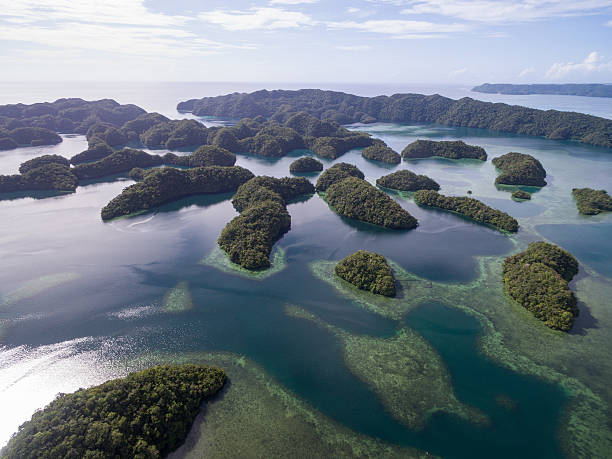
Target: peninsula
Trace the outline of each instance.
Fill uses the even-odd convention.
[[[486,83],[471,89],[475,92],[494,94],[523,95],[532,95],[536,94],[549,95],[568,95],[592,97],[612,97],[612,84],[494,84]]]

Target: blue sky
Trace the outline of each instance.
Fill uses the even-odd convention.
[[[612,82],[612,0],[476,0],[363,0],[341,1],[310,0],[206,1],[184,0],[167,1],[155,0],[0,0],[0,54],[3,62],[0,80],[92,80],[308,82],[429,83],[535,82]]]

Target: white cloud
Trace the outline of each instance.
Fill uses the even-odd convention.
[[[548,70],[545,76],[551,79],[561,79],[570,76],[580,76],[591,75],[595,73],[605,73],[612,74],[612,61],[605,61],[601,55],[597,52],[593,51],[581,62],[577,63],[567,62],[554,63]]]
[[[199,14],[198,16],[201,20],[218,25],[229,31],[266,29],[270,30],[288,28],[297,28],[302,26],[313,25],[315,22],[306,14],[299,12],[289,11],[278,8],[258,8],[254,7],[246,11],[224,10],[217,10]]]
[[[401,12],[408,15],[434,14],[472,21],[491,23],[524,22],[554,18],[586,15],[609,10],[612,4],[609,0],[521,0],[407,0],[387,2],[409,6]]]
[[[307,4],[318,3],[319,0],[270,0],[270,4],[284,4],[288,5]]]
[[[607,22],[606,25],[610,27],[612,27],[612,20],[611,20]]]
[[[392,35],[396,38],[409,39],[438,38],[444,37],[449,33],[460,32],[469,30],[469,26],[461,24],[439,24],[423,21],[401,20],[369,20],[362,22],[351,21],[331,22],[327,23],[328,27],[332,29],[352,29],[366,32]]]
[[[519,78],[523,78],[526,76],[533,74],[535,71],[536,70],[532,67],[528,67],[528,68],[523,69],[518,75]]]
[[[468,68],[461,68],[459,69],[453,70],[448,73],[449,77],[452,78],[462,75],[466,74],[468,72]]]
[[[346,51],[364,51],[371,50],[373,46],[367,45],[349,45],[347,46],[336,46],[335,48],[339,50]]]
[[[356,16],[360,18],[364,18],[371,15],[375,14],[374,11],[369,10],[365,10],[361,8],[355,7],[349,7],[345,10],[350,14]]]

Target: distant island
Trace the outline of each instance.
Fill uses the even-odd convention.
[[[449,159],[474,159],[483,161],[487,161],[487,153],[482,147],[469,145],[462,141],[443,141],[417,140],[404,148],[401,155],[405,159],[416,159],[434,157],[441,157]]]
[[[612,211],[612,197],[608,194],[606,190],[596,190],[589,188],[573,188],[572,193],[576,201],[579,212],[584,215],[595,215],[600,213],[603,211]]]
[[[486,83],[475,87],[471,90],[475,92],[494,94],[521,95],[533,95],[537,94],[548,95],[568,95],[592,97],[605,97],[612,98],[612,84],[494,84]]]
[[[482,102],[468,97],[456,100],[438,95],[400,94],[389,96],[365,97],[339,92],[314,89],[261,91],[250,93],[235,93],[221,96],[193,99],[179,103],[177,109],[183,112],[190,112],[199,116],[215,116],[235,119],[260,116],[282,122],[299,112],[304,112],[325,121],[334,121],[341,124],[385,122],[414,123],[433,123],[445,125],[487,129],[494,131],[545,137],[552,139],[575,140],[588,144],[612,148],[612,120],[584,114],[551,110],[547,111],[499,103]]]
[[[377,185],[386,188],[402,191],[406,191],[415,192],[421,190],[432,190],[437,191],[441,188],[438,183],[432,179],[424,175],[418,175],[408,170],[404,169],[379,178],[376,182]]]

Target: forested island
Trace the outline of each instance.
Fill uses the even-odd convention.
[[[408,170],[404,169],[379,178],[376,182],[378,186],[401,191],[407,191],[430,190],[438,191],[440,187],[438,183],[432,179],[424,175],[418,175]]]
[[[45,128],[33,127],[19,127],[11,130],[7,130],[0,127],[0,150],[9,150],[25,146],[35,146],[54,145],[60,143],[63,139],[53,131]]]
[[[296,173],[302,173],[319,172],[323,170],[323,164],[319,161],[309,156],[305,156],[296,160],[290,164],[290,172],[295,174]]]
[[[578,262],[570,253],[552,244],[541,242],[535,242],[530,244],[527,250],[516,255],[506,258],[503,265],[503,279],[507,292],[511,297],[541,320],[550,328],[569,332],[579,312],[576,299],[568,284],[578,272]]]
[[[573,188],[572,193],[576,201],[579,213],[586,215],[595,215],[600,213],[603,211],[612,211],[612,197],[608,194],[606,190],[596,190],[589,188]]]
[[[486,151],[482,147],[469,145],[461,141],[442,141],[418,140],[405,147],[401,154],[404,159],[414,159],[434,157],[441,157],[449,159],[474,159],[486,161],[487,157]]]
[[[361,178],[350,176],[332,184],[327,188],[325,196],[328,203],[342,216],[391,229],[413,229],[417,227],[417,220],[386,194]]]
[[[0,456],[7,459],[42,458],[101,458],[105,457],[158,458],[165,457],[183,443],[203,402],[217,393],[225,384],[226,376],[224,371],[214,367],[195,365],[170,366],[166,365],[152,368],[69,394],[62,394],[43,409],[35,413],[29,421],[21,425],[18,431],[0,452]]]
[[[513,199],[519,201],[530,200],[531,198],[531,194],[525,191],[518,189],[520,190],[515,190],[511,195]]]
[[[5,175],[0,175],[0,193],[26,191],[51,191],[74,192],[77,188],[79,179],[71,168],[67,159],[57,155],[44,155],[27,161],[21,164],[19,170],[21,174]]]
[[[177,109],[184,112],[190,112],[200,116],[216,116],[237,119],[246,116],[250,117],[261,116],[275,120],[285,120],[294,113],[305,112],[323,120],[332,120],[342,124],[384,122],[415,123],[427,123],[487,129],[495,131],[546,137],[553,139],[576,140],[584,143],[612,148],[612,120],[585,114],[552,110],[547,111],[498,103],[483,102],[466,97],[456,101],[439,95],[399,94],[388,96],[364,97],[340,92],[315,89],[261,91],[250,93],[235,93],[221,96],[190,100],[179,103]]]
[[[397,164],[401,162],[401,158],[399,154],[395,151],[389,147],[381,140],[375,139],[372,145],[364,148],[361,153],[363,157],[369,160],[383,162],[391,164]]]
[[[518,221],[504,212],[490,207],[478,200],[473,198],[463,197],[455,197],[445,196],[432,190],[423,190],[415,192],[414,199],[418,205],[436,208],[451,211],[470,218],[478,222],[486,224],[508,232],[517,232],[519,227]]]
[[[251,179],[239,187],[232,200],[233,206],[241,213],[227,224],[218,239],[218,244],[227,254],[231,261],[249,270],[264,269],[270,267],[270,255],[273,245],[291,228],[291,218],[286,208],[288,202],[300,196],[314,193],[314,186],[305,178],[278,178],[263,176],[259,176]]]
[[[326,191],[328,187],[337,182],[349,177],[356,177],[361,179],[365,179],[363,172],[353,165],[348,163],[340,162],[342,163],[337,163],[324,171],[319,177],[316,184],[316,192],[322,192]]]
[[[472,91],[477,92],[495,94],[522,95],[531,95],[535,94],[552,95],[568,95],[592,97],[612,97],[612,84],[494,84],[486,83],[472,88]]]
[[[335,271],[336,275],[360,289],[376,294],[392,297],[396,296],[395,279],[391,270],[386,260],[382,255],[362,250],[359,250],[340,261],[335,267]]]
[[[496,184],[531,186],[542,187],[546,185],[545,176],[546,178],[546,172],[539,160],[530,155],[515,152],[511,152],[495,158],[491,161],[495,167],[501,170],[501,174],[495,180]]]

